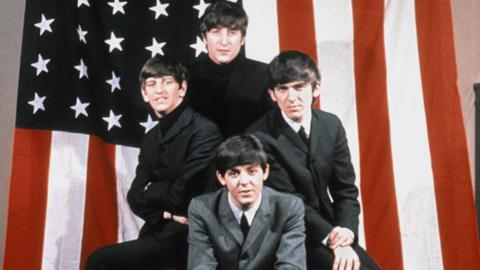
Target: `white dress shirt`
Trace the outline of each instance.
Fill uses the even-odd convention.
[[[261,200],[262,199],[261,192],[257,200],[249,209],[245,211],[237,207],[233,201],[233,198],[232,198],[230,193],[228,193],[228,202],[231,209],[238,224],[242,223],[241,222],[241,217],[244,213],[248,222],[249,226],[251,226],[254,217],[256,213],[260,206]]]

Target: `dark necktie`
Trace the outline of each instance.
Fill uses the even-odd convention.
[[[306,145],[308,146],[309,144],[309,140],[307,135],[303,126],[301,126],[300,131],[299,129],[298,134],[300,138],[305,144]]]
[[[244,213],[243,212],[241,217],[240,224],[240,225],[242,233],[243,233],[244,239],[245,240],[249,230],[249,225],[246,217]]]

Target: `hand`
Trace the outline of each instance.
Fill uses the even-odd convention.
[[[358,256],[351,246],[344,247],[341,247],[341,246],[333,250],[335,257],[332,269],[335,270],[359,270],[360,268],[360,261]]]
[[[172,220],[179,223],[187,225],[188,223],[188,219],[185,217],[176,215],[172,215],[172,214],[166,211],[164,211],[163,216],[164,219],[169,220],[171,219]]]
[[[172,214],[166,211],[163,212],[163,217],[165,220],[169,220],[172,219]]]
[[[354,234],[349,229],[337,226],[332,229],[328,236],[328,244],[331,249],[334,250],[338,247],[345,247],[349,246],[353,243],[354,239]]]
[[[186,217],[174,215],[173,214],[172,218],[174,221],[182,224],[187,225],[188,223],[188,219]]]

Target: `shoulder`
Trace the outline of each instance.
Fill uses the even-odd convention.
[[[281,192],[280,192],[266,186],[265,187],[264,186],[266,193],[270,200],[270,203],[274,205],[277,210],[285,211],[289,212],[296,211],[303,211],[304,207],[304,204],[302,200],[298,197],[294,195]]]
[[[222,194],[224,189],[222,188],[218,190],[213,192],[203,194],[193,198],[191,201],[189,211],[194,212],[206,213],[207,212],[213,212],[217,205],[220,198]]]
[[[271,129],[271,125],[274,112],[273,108],[265,114],[252,124],[246,129],[246,133],[269,133]]]
[[[265,73],[268,67],[269,66],[265,63],[245,57],[240,64],[241,66],[239,70],[240,70],[245,73],[258,74],[264,76],[265,76],[266,79]]]
[[[206,131],[216,132],[220,133],[220,131],[215,123],[202,115],[191,108],[186,109],[189,110],[191,114],[192,125],[193,125],[196,129]]]
[[[312,109],[312,116],[315,120],[321,124],[331,127],[335,127],[337,128],[342,126],[342,124],[340,118],[336,115],[332,113],[321,110],[316,109]]]

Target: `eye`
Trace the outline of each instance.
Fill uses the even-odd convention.
[[[281,86],[277,88],[277,90],[279,93],[283,93],[282,94],[287,92],[288,91],[288,87],[282,86]]]
[[[294,89],[297,91],[303,91],[304,88],[305,90],[306,84],[307,83],[301,83],[303,84],[298,84],[294,86]]]
[[[238,173],[240,172],[231,170],[227,172],[228,176],[232,177],[236,177],[240,174]]]

